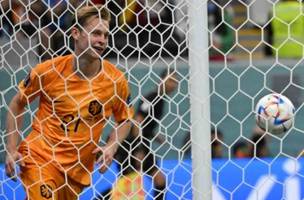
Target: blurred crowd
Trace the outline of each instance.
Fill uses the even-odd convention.
[[[42,59],[46,59],[54,55],[64,54],[68,52],[67,46],[72,47],[69,37],[69,30],[71,26],[73,14],[77,8],[85,4],[105,4],[110,10],[112,15],[111,28],[112,33],[108,50],[106,56],[116,56],[118,54],[127,58],[133,56],[139,55],[151,58],[162,56],[187,56],[187,47],[186,43],[187,33],[187,1],[169,0],[119,0],[115,1],[103,0],[90,0],[85,1],[77,0],[38,0],[34,1],[22,0],[12,0],[10,1],[1,1],[0,18],[2,27],[0,31],[1,36],[10,38],[15,37],[30,39],[36,38],[37,42],[37,50],[38,54]],[[225,7],[222,13],[221,0],[208,1],[210,42],[214,47],[211,51],[210,57],[218,60],[218,55],[222,55],[229,50],[233,43],[234,38],[233,34],[227,26],[221,22],[223,18],[230,24],[233,14],[230,7]]]
[[[152,58],[162,56],[166,57],[187,56],[188,19],[187,15],[188,9],[187,0],[118,0],[114,1],[106,0],[38,0],[34,1],[22,0],[11,0],[9,1],[1,1],[0,12],[1,16],[0,20],[1,24],[0,37],[11,37],[15,36],[38,40],[37,50],[40,57],[46,59],[53,55],[58,55],[66,53],[66,46],[72,46],[68,36],[75,10],[85,4],[104,4],[111,10],[112,16],[111,28],[112,36],[107,54],[109,56],[123,56],[127,58],[141,56]],[[247,28],[244,24],[251,23],[261,31],[261,37],[256,43],[263,43],[265,56],[278,56],[284,58],[301,58],[303,54],[304,34],[303,24],[304,20],[302,13],[303,6],[301,2],[296,0],[284,0],[276,2],[252,0],[235,1],[221,0],[208,0],[208,30],[210,49],[209,47],[210,60],[234,60],[232,55],[237,45],[243,44],[237,32]],[[244,17],[238,15],[234,9],[236,4],[245,9]],[[234,25],[240,16],[247,19],[240,27]],[[256,40],[248,31],[247,41]]]

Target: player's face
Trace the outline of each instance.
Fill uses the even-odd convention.
[[[76,53],[97,59],[99,58],[106,48],[108,43],[109,29],[109,22],[94,16],[90,18],[89,18],[83,28],[79,33],[74,36],[75,42],[75,47]]]

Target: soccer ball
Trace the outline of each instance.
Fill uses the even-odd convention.
[[[287,131],[288,130],[292,127],[294,119],[294,113],[295,111],[293,103],[285,96],[280,94],[272,93],[274,94],[269,94],[261,98],[258,102],[256,106],[256,122],[259,127],[264,130],[270,133],[275,134],[280,134]]]

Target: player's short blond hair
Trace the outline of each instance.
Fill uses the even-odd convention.
[[[93,16],[99,17],[99,18],[107,21],[110,22],[111,18],[110,12],[109,11],[104,5],[98,4],[97,5],[89,6],[85,6],[78,9],[74,16],[72,25],[78,28],[80,27],[84,27],[89,18],[90,18]]]

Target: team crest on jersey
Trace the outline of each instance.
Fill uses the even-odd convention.
[[[40,190],[41,196],[47,199],[53,198],[52,197],[52,188],[51,186],[47,184],[44,184],[40,186]]]
[[[31,70],[30,70],[25,78],[23,83],[24,87],[27,87],[29,85],[30,81]]]
[[[94,100],[90,102],[88,110],[91,115],[95,116],[101,113],[102,111],[102,104],[96,100]]]

